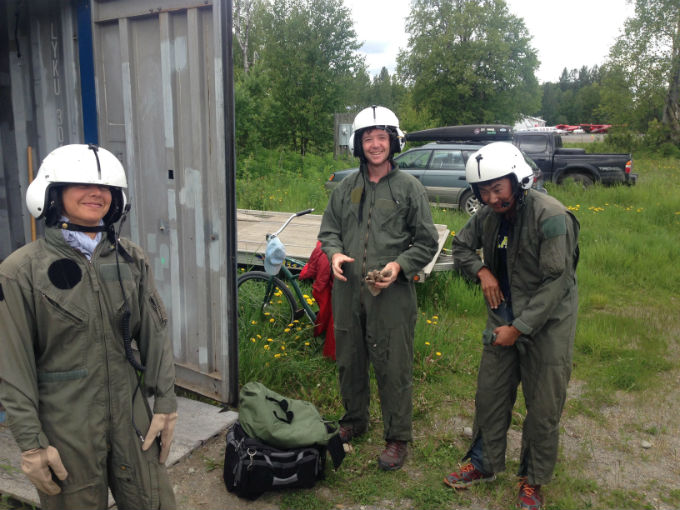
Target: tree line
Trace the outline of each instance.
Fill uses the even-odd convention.
[[[635,0],[635,15],[626,21],[623,33],[611,48],[607,60],[594,68],[565,69],[556,81],[539,84],[535,75],[539,62],[524,20],[512,14],[504,0],[413,0],[406,26],[408,45],[398,54],[396,71],[392,74],[385,68],[372,78],[358,49],[362,46],[353,27],[352,14],[342,0],[234,0],[234,48],[237,150],[247,153],[263,148],[285,148],[301,153],[332,151],[334,113],[353,113],[370,104],[380,104],[395,110],[405,131],[448,125],[479,123],[513,123],[522,115],[542,116],[548,124],[606,123],[615,125],[621,132],[646,133],[657,143],[680,144],[680,0]]]

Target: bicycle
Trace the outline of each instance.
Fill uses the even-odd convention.
[[[275,329],[284,329],[306,314],[313,325],[316,321],[316,314],[298,284],[298,275],[291,272],[289,267],[294,266],[304,267],[304,262],[286,256],[278,274],[272,275],[264,271],[251,270],[241,275],[237,280],[239,320],[249,319],[248,314],[255,310],[259,310],[260,319],[264,318]],[[308,209],[291,215],[279,230],[272,234],[266,234],[267,245],[281,233],[294,218],[311,213],[315,209]],[[287,283],[293,288],[292,292]]]

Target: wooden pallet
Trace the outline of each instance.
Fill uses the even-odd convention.
[[[280,212],[237,209],[237,259],[239,264],[246,266],[261,266],[266,248],[266,234],[276,232],[293,213],[287,212]],[[286,247],[286,253],[288,257],[298,260],[303,264],[307,261],[316,244],[322,216],[318,214],[308,214],[293,219],[279,237]],[[438,251],[434,258],[419,274],[419,279],[424,280],[430,275],[432,271],[448,269],[448,264],[442,261],[438,262],[438,258],[450,231],[446,225],[435,224],[439,237]]]

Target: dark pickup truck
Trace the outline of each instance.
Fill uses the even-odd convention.
[[[563,148],[561,135],[553,132],[521,131],[513,133],[512,138],[513,143],[525,152],[538,166],[542,171],[545,182],[561,183],[570,179],[581,183],[585,186],[598,182],[606,185],[623,183],[629,185],[636,184],[638,174],[632,173],[633,161],[631,154],[586,154],[585,149],[571,148]]]

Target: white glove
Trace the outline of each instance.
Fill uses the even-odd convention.
[[[38,490],[51,496],[61,493],[61,488],[55,482],[52,477],[52,472],[56,475],[59,480],[65,480],[68,474],[61,460],[58,450],[52,446],[48,446],[46,449],[40,448],[33,449],[22,452],[22,459],[21,466],[22,470],[29,479]]]
[[[174,430],[178,415],[177,412],[167,414],[163,413],[154,414],[141,450],[145,451],[149,449],[158,435],[160,434],[161,446],[159,457],[159,462],[164,465],[169,454],[170,448],[174,435]]]

